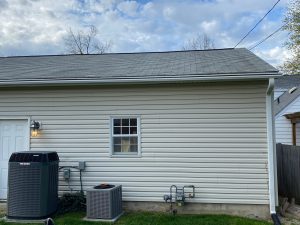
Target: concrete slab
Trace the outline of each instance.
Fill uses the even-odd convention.
[[[10,219],[6,218],[8,217],[4,217],[0,219],[1,222],[1,220],[6,222],[9,223],[15,223],[30,224],[44,224],[45,220],[44,219],[42,220],[24,220]]]
[[[6,207],[6,202],[0,202],[0,215],[4,215],[6,213],[6,209],[7,205]]]
[[[117,221],[124,213],[123,211],[121,214],[116,217],[112,219],[90,219],[86,217],[83,218],[84,221],[97,222],[108,222],[113,223]]]
[[[208,203],[185,203],[187,204],[181,207],[175,206],[173,207],[177,209],[178,214],[225,214],[237,216],[240,216],[257,219],[270,219],[270,213],[268,205],[234,204],[220,204],[214,203],[216,204]],[[130,211],[142,211],[163,212],[170,212],[170,203],[154,202],[123,202],[123,206],[125,210]]]

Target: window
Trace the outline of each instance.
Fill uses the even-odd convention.
[[[129,117],[131,118],[112,118],[111,122],[112,124],[111,141],[112,139],[112,154],[115,155],[139,155],[140,143],[139,145],[140,135],[139,129],[140,125],[140,119],[138,118],[133,118]]]

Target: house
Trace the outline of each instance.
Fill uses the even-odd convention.
[[[275,79],[274,95],[274,99],[276,99],[286,92],[287,91],[294,87],[296,87],[300,86],[300,74],[298,75],[284,75]]]
[[[300,126],[299,122],[300,114],[300,75],[285,75],[275,80],[275,88],[274,95],[275,93],[274,108],[275,119],[276,137],[276,142],[279,143],[291,145],[300,145]]]
[[[13,151],[27,150],[44,151],[58,151],[62,165],[77,165],[79,161],[85,161],[87,166],[83,174],[83,186],[85,190],[100,183],[122,184],[125,206],[132,209],[159,210],[169,207],[163,200],[163,195],[168,193],[171,185],[194,185],[196,189],[196,197],[187,201],[191,203],[181,208],[183,212],[204,213],[224,213],[265,217],[275,212],[277,198],[276,189],[273,132],[273,117],[272,112],[274,77],[278,76],[277,70],[246,49],[241,48],[212,50],[87,55],[39,56],[0,58],[0,126],[1,198],[6,198],[7,160]],[[70,186],[73,190],[80,190],[79,175],[75,170],[71,175]],[[30,124],[34,121],[40,121],[41,127],[38,134],[30,136]],[[60,178],[60,193],[69,191],[68,184]]]

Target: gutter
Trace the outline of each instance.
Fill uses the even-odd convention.
[[[175,76],[158,76],[152,75],[147,78],[127,77],[119,77],[108,79],[96,79],[92,78],[88,79],[78,79],[74,78],[66,79],[48,79],[8,80],[0,80],[0,87],[13,86],[48,86],[71,85],[109,85],[132,84],[145,84],[168,83],[178,83],[201,82],[228,81],[258,80],[270,79],[275,77],[282,76],[280,74],[274,72],[270,73],[256,73],[236,74],[208,74],[204,76],[197,74],[187,74],[183,77]]]
[[[279,225],[281,224],[279,219],[276,213],[276,206],[278,206],[277,173],[277,165],[275,137],[274,116],[273,112],[274,94],[274,78],[270,78],[269,83],[266,94],[266,105],[267,129],[268,151],[268,162],[269,168],[268,166],[269,180],[269,204],[271,217],[275,225]]]

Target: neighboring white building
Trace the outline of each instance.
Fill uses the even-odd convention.
[[[299,87],[300,85],[300,74],[298,75],[284,75],[275,79],[274,97],[274,99],[276,99],[287,91],[291,90],[294,87]]]
[[[295,117],[298,117],[297,113],[300,112],[300,75],[285,75],[275,80],[275,87],[274,94],[275,98],[274,105],[275,123],[276,133],[276,142],[279,143],[293,145],[291,144],[300,145],[300,125]],[[295,138],[293,143],[293,141],[293,134]],[[294,124],[294,133],[293,130],[293,122]],[[292,121],[291,117],[294,118]]]
[[[224,49],[218,50],[120,54],[23,57],[0,58],[0,151],[1,181],[0,198],[6,198],[7,161],[11,152],[23,150],[48,151],[57,151],[62,165],[77,165],[78,161],[85,161],[87,167],[83,175],[83,183],[84,189],[103,183],[123,184],[123,200],[130,206],[145,209],[155,209],[167,206],[163,202],[163,195],[169,192],[170,185],[196,185],[196,198],[189,200],[191,212],[213,212],[263,216],[275,212],[276,190],[274,178],[274,154],[272,123],[272,109],[274,77],[278,76],[277,70],[246,49]],[[42,126],[38,136],[30,136],[30,124],[33,120],[41,122]],[[73,171],[70,184],[75,191],[80,189],[78,173]],[[67,183],[61,177],[59,188],[60,192],[69,191]]]

